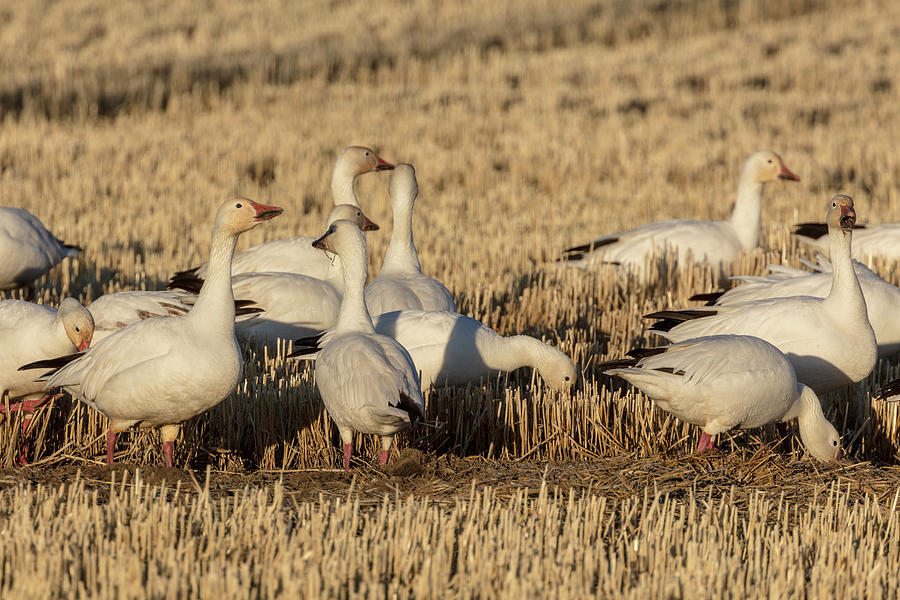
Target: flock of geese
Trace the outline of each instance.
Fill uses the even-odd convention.
[[[282,213],[282,209],[239,198],[222,203],[216,213],[208,263],[174,274],[167,290],[118,292],[99,297],[86,307],[68,297],[55,309],[18,299],[0,300],[0,375],[1,411],[23,410],[23,439],[34,410],[63,390],[108,417],[106,462],[113,463],[117,434],[133,426],[160,428],[166,465],[171,466],[180,424],[218,404],[234,390],[242,376],[241,344],[275,349],[292,342],[290,356],[315,360],[315,383],[343,442],[343,469],[349,470],[354,431],[381,436],[380,462],[386,464],[394,434],[424,417],[423,391],[431,386],[462,385],[525,366],[533,367],[554,390],[572,391],[580,374],[572,360],[557,349],[530,336],[501,336],[476,320],[459,314],[452,294],[440,281],[423,273],[413,238],[413,207],[419,191],[413,165],[388,163],[369,148],[350,146],[339,154],[330,180],[334,205],[321,235],[269,241],[235,253],[239,235]],[[852,198],[839,194],[831,200],[824,224],[804,223],[795,230],[799,238],[831,253],[808,271],[772,265],[770,275],[734,278],[742,283],[731,290],[697,295],[707,306],[653,313],[651,330],[673,343],[630,351],[627,357],[600,364],[603,372],[626,379],[670,413],[703,429],[698,451],[712,448],[715,436],[732,428],[751,428],[796,417],[806,451],[821,461],[839,458],[840,436],[824,415],[817,395],[860,381],[872,371],[877,359],[900,351],[900,330],[888,311],[900,301],[900,290],[852,258],[877,254],[897,259],[900,249],[894,233],[900,225],[858,226]],[[799,180],[776,153],[764,151],[749,156],[742,170],[732,219],[724,222],[681,220],[653,223],[566,250],[561,261],[577,267],[626,269],[646,277],[650,257],[663,250],[680,261],[706,261],[725,275],[739,253],[760,244],[763,185],[776,179]],[[81,250],[58,240],[30,212],[0,207],[0,289],[29,288],[52,267]],[[367,284],[366,232],[379,229],[361,209],[354,190],[357,177],[376,171],[392,171],[389,188],[393,219],[390,243],[378,274]],[[27,444],[23,443],[19,461],[26,462]],[[898,386],[888,384],[885,397]]]

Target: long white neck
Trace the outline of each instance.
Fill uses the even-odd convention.
[[[830,256],[833,276],[831,289],[825,300],[826,305],[831,306],[845,316],[840,321],[849,323],[851,318],[855,322],[861,318],[868,320],[865,300],[856,273],[853,267],[851,255],[851,241],[852,233],[843,231],[839,228],[829,226]]]
[[[206,276],[195,305],[188,315],[192,320],[202,320],[205,324],[205,329],[219,332],[234,331],[235,311],[231,277],[232,260],[238,236],[217,229],[213,234]]]
[[[739,181],[737,195],[731,220],[731,224],[741,244],[744,249],[751,249],[758,246],[761,232],[761,201],[764,185],[756,180],[755,172],[752,172],[748,163],[742,170]]]
[[[483,341],[486,343],[479,344],[482,356],[482,360],[489,369],[499,371],[510,371],[524,366],[528,366],[539,369],[543,362],[542,358],[546,350],[546,345],[534,338],[524,335],[504,337],[497,335]]]
[[[335,333],[359,332],[374,333],[374,327],[366,305],[364,291],[367,272],[367,254],[364,246],[361,252],[345,253],[341,258],[341,263],[344,284],[343,297],[335,329]]]
[[[342,204],[348,204],[358,207],[360,206],[356,197],[354,186],[356,177],[354,173],[350,172],[348,168],[342,166],[339,161],[332,173],[331,186],[333,201],[335,206]]]
[[[407,273],[405,274],[421,273],[421,268],[413,238],[412,223],[412,216],[415,198],[407,201],[397,201],[393,203],[393,227],[390,242],[382,264],[382,271]]]

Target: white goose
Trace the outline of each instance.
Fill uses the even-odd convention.
[[[75,256],[82,250],[77,246],[65,244],[48,231],[37,217],[22,209],[10,207],[0,207],[0,258],[0,290],[28,287],[33,292],[33,282],[42,276],[64,259]]]
[[[858,225],[854,227],[854,239],[852,256],[855,258],[868,260],[874,257],[880,257],[891,260],[900,259],[900,223],[876,224]],[[824,251],[828,250],[826,223],[803,223],[796,226],[794,233],[801,241]]]
[[[586,244],[565,250],[560,260],[581,268],[609,264],[622,265],[643,274],[648,257],[665,250],[677,251],[678,262],[682,264],[687,260],[689,251],[695,261],[706,261],[722,270],[743,251],[758,246],[761,229],[761,199],[765,183],[776,179],[799,180],[784,164],[780,156],[770,151],[760,151],[750,156],[745,162],[740,175],[737,197],[730,221],[710,221],[676,220],[651,223],[626,232],[606,235]]]
[[[827,297],[832,285],[832,265],[820,254],[817,265],[806,263],[814,272],[778,265],[768,265],[770,273],[762,276],[749,276],[733,277],[742,284],[722,293],[701,294],[690,298],[694,300],[707,300],[711,306],[724,306],[765,299],[798,296]],[[883,279],[863,264],[854,259],[853,266],[866,303],[868,317],[876,338],[880,358],[890,357],[900,351],[900,319],[896,319],[896,312],[900,304],[900,289]],[[854,227],[854,247],[858,230]]]
[[[454,386],[480,382],[504,372],[512,371],[522,367],[531,367],[537,370],[548,386],[561,391],[569,391],[577,381],[578,373],[572,360],[565,354],[553,347],[530,336],[520,335],[504,337],[476,320],[464,315],[442,311],[403,310],[386,313],[372,317],[376,333],[393,338],[408,351],[420,375],[420,381],[423,391],[431,386]],[[327,331],[320,339],[314,337],[296,341],[293,356],[313,354],[319,346],[324,345],[331,333]]]
[[[413,239],[412,224],[413,208],[418,192],[415,170],[411,164],[399,164],[391,177],[389,189],[393,212],[393,225],[391,239],[379,273],[367,287],[365,292],[367,305],[372,314],[376,315],[397,310],[412,309],[456,312],[457,308],[451,292],[439,281],[423,274]]]
[[[707,306],[679,311],[663,311],[646,317],[664,320],[655,324],[651,330],[675,342],[716,334],[754,335],[770,342],[787,355],[795,369],[798,379],[820,394],[862,380],[871,372],[877,359],[877,348],[874,333],[868,320],[865,301],[850,259],[851,235],[855,214],[851,197],[842,194],[834,197],[826,219],[830,230],[833,282],[831,290],[825,299],[804,296],[771,299],[726,306]]]
[[[306,275],[324,280],[332,271],[333,258],[313,249],[311,245],[316,237],[297,237],[270,241],[253,246],[235,254],[232,269],[233,274],[252,272],[286,272]],[[394,169],[393,165],[383,160],[371,148],[351,146],[344,149],[337,158],[332,174],[331,185],[334,206],[350,205],[362,214],[355,192],[355,184],[357,177],[368,172]],[[176,288],[178,278],[191,277],[206,278],[206,264],[174,274],[172,280]],[[338,218],[355,219],[345,211],[335,218],[330,215],[325,227]],[[378,229],[370,221],[370,229]]]
[[[839,434],[823,414],[819,400],[811,388],[797,381],[797,377],[789,360],[773,345],[755,337],[735,335],[720,335],[686,340],[670,346],[632,351],[633,358],[601,364],[601,371],[623,378],[652,398],[657,406],[682,420],[703,428],[697,451],[712,449],[714,436],[733,428],[750,429],[774,422],[798,418],[801,440],[810,454],[820,461],[836,461],[840,452]]]
[[[327,411],[338,427],[343,444],[345,470],[349,470],[352,448],[353,430],[381,436],[380,463],[387,463],[389,450],[395,434],[423,415],[424,403],[415,367],[409,353],[393,339],[375,332],[365,301],[364,289],[367,267],[366,245],[363,233],[351,222],[339,219],[314,243],[316,247],[340,255],[345,282],[345,292],[338,319],[332,334],[319,352],[315,368],[315,379]]]
[[[160,426],[166,465],[171,467],[175,440],[182,422],[215,406],[234,390],[241,376],[242,361],[234,331],[235,309],[231,288],[230,265],[238,235],[282,213],[282,209],[241,198],[223,203],[218,210],[213,229],[208,276],[192,310],[187,315],[152,318],[140,321],[121,329],[83,353],[27,365],[59,368],[43,377],[47,389],[62,387],[110,419],[107,437],[107,463],[112,464],[117,434],[134,425],[143,427]]]

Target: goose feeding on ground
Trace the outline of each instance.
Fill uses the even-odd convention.
[[[365,301],[364,289],[367,267],[366,243],[363,233],[351,221],[339,220],[334,223],[324,235],[315,242],[315,247],[340,255],[345,284],[345,292],[336,324],[327,342],[323,343],[315,364],[315,379],[327,411],[338,427],[343,444],[345,470],[349,470],[354,431],[381,436],[380,463],[386,464],[394,434],[423,416],[424,403],[415,366],[408,352],[392,338],[375,332]]]
[[[589,243],[565,250],[560,260],[570,265],[582,268],[604,264],[622,265],[643,274],[648,259],[656,253],[667,251],[676,251],[679,264],[686,262],[689,252],[695,261],[705,261],[722,271],[743,251],[758,246],[761,230],[761,199],[765,183],[779,179],[796,181],[800,178],[787,168],[778,154],[770,151],[760,151],[750,156],[745,162],[739,179],[737,196],[731,219],[727,221],[674,220],[652,223],[621,233],[605,235]]]
[[[827,298],[803,296],[770,299],[725,306],[706,306],[677,311],[664,311],[645,316],[661,320],[650,329],[673,342],[718,334],[754,335],[771,343],[788,356],[797,374],[797,378],[819,394],[862,380],[871,372],[877,359],[877,347],[874,333],[868,319],[865,301],[850,258],[852,229],[855,218],[852,198],[841,193],[833,198],[826,220],[829,226],[833,272],[833,283]]]
[[[779,265],[768,265],[770,273],[760,276],[743,276],[731,278],[742,283],[726,292],[695,295],[692,300],[708,301],[710,306],[724,306],[765,299],[798,296],[827,297],[832,285],[832,265],[820,254],[816,265],[806,264],[814,271],[810,271]],[[879,357],[884,358],[900,352],[900,320],[895,316],[900,304],[900,289],[883,279],[863,264],[854,259],[853,264],[866,304],[868,318],[875,334]],[[854,227],[854,247],[856,242],[857,231]]]
[[[820,461],[836,461],[840,452],[839,434],[824,415],[818,398],[811,388],[797,381],[797,377],[789,360],[771,344],[756,337],[737,335],[718,335],[687,340],[668,346],[630,351],[632,358],[609,362],[598,366],[607,374],[622,377],[649,396],[657,406],[682,420],[703,428],[697,451],[712,449],[714,436],[736,427],[743,429],[759,427],[769,423],[797,418],[802,442],[810,454]]]
[[[33,296],[33,283],[65,258],[76,256],[81,250],[78,246],[66,244],[49,232],[37,217],[22,209],[10,207],[0,207],[0,281],[0,290],[28,287]]]
[[[900,223],[856,225],[854,229],[854,236],[852,256],[859,259],[870,259],[874,257],[879,257],[891,260],[900,259]],[[803,223],[795,226],[794,233],[800,241],[818,248],[824,251],[828,251],[827,232],[827,225],[823,223]]]
[[[230,264],[238,236],[261,222],[281,214],[282,208],[259,204],[243,198],[226,201],[218,208],[213,229],[207,278],[192,309],[186,315],[157,317],[140,321],[119,330],[84,352],[51,360],[33,363],[27,368],[46,367],[56,369],[42,376],[47,389],[64,388],[76,397],[104,414],[110,421],[107,436],[107,463],[112,464],[117,434],[135,425],[142,427],[160,426],[166,465],[172,466],[174,444],[181,422],[200,414],[222,401],[233,391],[241,376],[242,361],[234,330],[235,307],[231,289]]]
[[[456,304],[451,293],[440,281],[423,274],[413,239],[412,224],[413,209],[418,190],[414,167],[409,164],[400,164],[395,168],[390,181],[389,191],[393,212],[393,226],[390,242],[379,273],[365,289],[366,303],[372,315],[406,309],[444,311],[457,312]]]
[[[389,336],[401,344],[409,353],[419,374],[423,391],[431,386],[455,386],[487,380],[502,372],[512,371],[522,367],[531,367],[537,370],[547,385],[557,390],[568,391],[576,384],[578,373],[574,363],[567,355],[546,343],[526,335],[502,336],[476,320],[464,315],[442,311],[403,310],[386,313],[372,317],[376,333]],[[315,337],[295,342],[294,357],[312,353],[332,334],[326,333],[319,339]]]
[[[21,410],[27,414],[22,426],[24,433],[36,408],[49,400],[50,396],[45,395],[43,383],[35,382],[35,377],[41,373],[18,370],[21,366],[38,360],[54,358],[58,356],[87,349],[91,343],[94,332],[94,323],[89,312],[74,298],[65,298],[57,309],[19,300],[0,300],[0,345],[3,349],[0,358],[0,412],[6,412],[7,404],[10,411]],[[24,462],[24,447],[19,462]]]
[[[287,272],[301,274],[321,279],[327,278],[332,268],[333,258],[312,248],[315,237],[297,237],[270,241],[250,247],[235,254],[232,269],[233,274],[252,272]],[[364,230],[377,229],[376,225],[367,219],[360,208],[355,192],[355,179],[366,173],[393,169],[394,165],[383,160],[371,148],[351,146],[344,149],[337,158],[332,174],[331,187],[335,210],[330,215],[326,223],[325,230],[336,219],[347,219],[364,222],[359,226]],[[177,287],[180,278],[206,277],[206,264],[174,274],[170,287]],[[337,210],[341,205],[349,205],[354,208]]]

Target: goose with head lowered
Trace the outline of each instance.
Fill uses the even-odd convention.
[[[697,451],[712,449],[715,436],[736,427],[743,429],[759,427],[769,423],[797,418],[802,441],[808,452],[820,461],[836,461],[840,453],[839,434],[825,417],[818,398],[811,388],[799,382],[790,361],[772,344],[755,337],[736,335],[720,335],[686,340],[669,346],[632,350],[629,358],[600,364],[599,368],[607,374],[622,377],[653,399],[657,406],[682,420],[703,428]]]
[[[112,464],[117,434],[135,425],[142,427],[160,426],[166,465],[172,467],[174,444],[182,422],[202,413],[222,401],[235,389],[242,372],[242,359],[234,332],[235,308],[231,287],[231,262],[238,236],[262,222],[280,215],[282,208],[258,204],[243,197],[223,203],[218,209],[213,229],[207,278],[192,309],[185,315],[159,317],[142,320],[117,331],[85,352],[30,364],[24,368],[52,368],[42,378],[47,389],[63,388],[110,419],[107,440],[107,463]]]
[[[412,223],[413,206],[419,192],[414,167],[409,164],[399,164],[395,168],[390,181],[389,191],[393,212],[393,226],[390,243],[378,274],[366,288],[366,302],[371,314],[376,315],[388,312],[407,309],[457,312],[456,304],[451,293],[440,281],[423,274],[413,238]]]
[[[331,335],[318,354],[315,365],[315,379],[326,409],[338,428],[343,445],[345,470],[349,470],[354,431],[381,436],[380,463],[386,464],[394,434],[423,417],[424,403],[415,366],[408,352],[393,338],[376,333],[365,300],[364,289],[367,267],[365,236],[354,223],[344,220],[334,222],[325,234],[314,243],[315,247],[339,255],[345,282],[345,291],[338,318]]]
[[[674,342],[717,334],[753,335],[770,342],[787,356],[795,369],[798,379],[819,394],[862,380],[872,371],[877,359],[876,338],[868,319],[865,300],[850,258],[852,228],[856,217],[852,198],[840,193],[832,199],[827,215],[833,270],[831,289],[825,298],[802,296],[769,299],[724,306],[703,306],[691,309],[659,312],[644,317],[660,320],[649,330]]]
[[[233,261],[232,274],[254,272],[284,272],[301,274],[320,279],[326,279],[332,271],[333,258],[315,250],[310,246],[316,237],[297,237],[270,241],[256,245],[236,253]],[[355,184],[358,177],[366,173],[393,169],[394,165],[382,159],[370,148],[350,145],[339,154],[332,173],[331,186],[334,208],[347,204],[360,213],[353,217],[345,211],[336,216],[332,213],[325,227],[338,218],[364,218],[355,191]],[[183,279],[206,278],[207,264],[174,274],[169,287],[180,287],[179,282]],[[371,229],[378,229],[370,221]]]
[[[740,175],[737,197],[731,219],[727,221],[674,220],[648,224],[626,232],[605,235],[586,244],[565,250],[560,260],[569,265],[584,268],[610,264],[625,267],[643,274],[648,259],[656,253],[671,251],[677,253],[678,264],[684,264],[690,254],[696,262],[707,261],[714,267],[723,270],[743,251],[755,248],[759,242],[761,231],[761,200],[765,183],[779,179],[796,181],[800,178],[788,169],[779,155],[770,151],[760,151],[750,156],[745,162]]]
[[[77,256],[81,250],[78,246],[66,244],[51,234],[37,217],[25,210],[12,207],[0,207],[0,285],[0,290],[14,289],[24,287],[28,288],[30,297],[34,294],[33,282],[42,276],[64,259]]]

